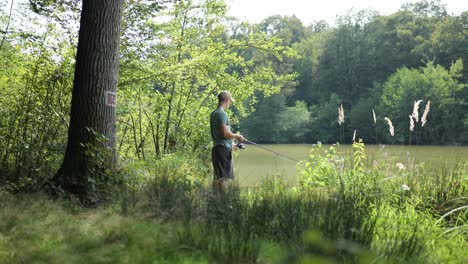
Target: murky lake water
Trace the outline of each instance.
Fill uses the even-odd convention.
[[[235,157],[235,175],[238,181],[241,186],[253,186],[261,181],[261,177],[269,177],[273,174],[279,175],[284,178],[289,185],[295,185],[297,171],[295,162],[258,148],[248,144],[246,149],[238,151]],[[399,162],[404,163],[409,159],[418,164],[423,162],[432,166],[454,166],[459,162],[464,161],[468,161],[468,146],[413,146],[387,145],[383,148],[376,145],[365,145],[366,151],[370,157],[385,153],[388,157],[388,161],[395,164]],[[309,152],[313,145],[309,144],[280,144],[276,145],[263,145],[297,160],[303,160],[308,158]],[[352,153],[351,145],[343,145],[337,147],[337,151],[346,155]],[[323,145],[321,149],[328,149],[330,145]]]

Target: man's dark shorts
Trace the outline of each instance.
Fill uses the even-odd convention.
[[[232,179],[234,178],[233,171],[233,162],[231,149],[228,148],[222,145],[217,145],[212,148],[212,160],[214,171],[214,175],[215,179],[227,178]]]

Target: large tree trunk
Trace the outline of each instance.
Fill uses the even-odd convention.
[[[54,185],[67,192],[77,196],[81,201],[93,203],[95,199],[93,189],[93,177],[115,167],[117,160],[117,156],[115,148],[116,138],[116,109],[115,100],[118,72],[120,24],[122,0],[83,0],[77,53],[71,107],[70,122],[68,134],[68,142],[64,159],[62,165],[53,180]]]

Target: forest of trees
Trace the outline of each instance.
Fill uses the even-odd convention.
[[[84,121],[81,133],[89,138],[82,142],[78,140],[67,147],[67,135],[72,135],[73,111],[84,111],[71,109],[72,87],[91,85],[93,71],[85,79],[91,83],[80,83],[76,80],[79,64],[75,67],[82,2],[75,0],[30,0],[0,3],[0,172],[6,182],[32,175],[40,179],[48,179],[58,171],[66,149],[70,148],[66,161],[73,152],[92,157],[96,163],[109,161],[109,157],[93,148],[108,145],[91,143],[112,138],[118,157],[123,160],[149,160],[180,151],[198,154],[208,159],[210,144],[208,114],[215,106],[216,94],[221,90],[230,90],[236,100],[231,117],[235,130],[240,130],[248,139],[262,143],[352,142],[353,131],[367,143],[402,144],[464,144],[468,142],[468,67],[464,67],[468,54],[468,11],[455,15],[448,14],[441,1],[423,1],[402,6],[398,12],[385,17],[369,10],[351,12],[338,18],[334,27],[321,20],[306,26],[295,16],[271,16],[257,24],[250,24],[227,16],[226,2],[215,0],[149,1],[123,1],[120,40],[119,57],[117,89],[111,87],[115,72],[103,73],[110,83],[86,96],[90,103],[102,104],[105,96],[117,94],[116,113],[108,112],[106,121],[94,126],[92,120]],[[414,102],[421,100],[421,111],[430,100],[430,112],[425,127],[417,122],[413,132],[408,129]],[[96,66],[113,65],[112,55],[106,55],[108,60],[94,62]],[[391,136],[384,118],[389,118],[395,127],[395,135]],[[338,110],[342,105],[345,115],[342,123],[338,124]],[[100,47],[98,37],[96,45],[88,47],[91,51],[113,49]]]
[[[404,5],[398,12],[384,17],[372,11],[351,12],[337,19],[335,27],[330,27],[324,22],[317,22],[305,27],[297,17],[274,16],[266,19],[257,26],[259,30],[282,39],[284,45],[292,48],[299,57],[282,61],[278,72],[297,72],[295,82],[283,87],[280,93],[271,97],[261,98],[255,106],[257,111],[241,121],[241,129],[251,138],[260,142],[282,143],[341,142],[340,127],[338,123],[338,107],[343,104],[345,114],[344,131],[344,143],[350,143],[355,129],[358,137],[369,143],[408,144],[410,139],[409,120],[408,116],[412,113],[414,101],[422,100],[421,109],[429,100],[431,109],[426,127],[416,125],[412,136],[414,144],[459,144],[468,142],[468,90],[466,85],[468,81],[468,68],[463,66],[468,56],[468,12],[463,12],[458,16],[449,15],[440,1],[422,1],[417,3]],[[389,117],[395,127],[395,137],[390,136],[384,117]],[[377,115],[374,123],[372,109]]]

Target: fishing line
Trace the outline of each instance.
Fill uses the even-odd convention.
[[[262,149],[283,157],[292,161],[296,162],[296,163],[300,162],[300,161],[285,155],[286,154],[281,153],[266,147],[258,144],[254,142],[247,140],[245,140],[245,142],[252,145]]]

